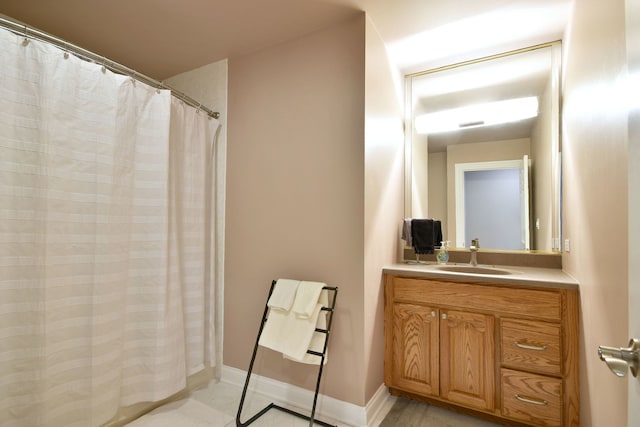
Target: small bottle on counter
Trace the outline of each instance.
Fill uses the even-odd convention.
[[[448,262],[449,258],[449,254],[448,247],[449,241],[441,241],[441,245],[437,253],[436,258],[438,264],[445,264]]]

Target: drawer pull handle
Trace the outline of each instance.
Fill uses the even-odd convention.
[[[541,406],[547,406],[549,402],[545,400],[541,400],[528,398],[520,396],[519,394],[515,394],[515,398],[520,401],[527,403],[536,405]]]
[[[538,351],[543,351],[547,349],[548,347],[545,345],[541,346],[537,346],[525,344],[518,342],[513,343],[518,347],[524,349]]]

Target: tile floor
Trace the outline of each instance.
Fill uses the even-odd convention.
[[[468,416],[464,414],[450,411],[442,408],[403,398],[398,398],[393,407],[382,422],[379,427],[453,427],[500,427],[498,424]]]
[[[193,391],[190,397],[200,402],[204,403],[225,414],[231,416],[231,421],[225,424],[224,427],[235,427],[236,423],[235,419],[242,392],[242,388],[238,386],[223,382],[215,383],[211,382],[207,388]],[[308,427],[310,422],[278,410],[272,409],[251,424],[251,427]],[[241,421],[245,422],[251,417],[274,400],[264,395],[249,391],[246,396]],[[334,423],[339,427],[351,427],[345,424],[338,423],[334,420],[324,418],[320,420],[330,423]]]
[[[175,426],[177,417],[183,417],[179,423],[180,427],[236,427],[235,418],[242,391],[241,387],[226,382],[212,383],[205,388],[193,391],[187,400],[176,406],[181,406],[184,413],[189,412],[188,416],[179,414],[179,410],[171,408],[160,408],[152,413],[130,424],[133,427],[154,427]],[[495,424],[465,416],[439,408],[414,402],[406,402],[408,409],[414,411],[407,417],[404,413],[399,419],[397,413],[392,415],[382,424],[386,426],[404,424],[398,427],[481,427],[494,426]],[[278,410],[272,409],[254,422],[250,427],[308,427],[309,422]],[[241,421],[245,422],[252,416],[274,400],[256,392],[249,392],[246,397]],[[323,417],[322,420],[340,427],[352,427]],[[203,421],[202,417],[207,409],[211,409],[208,421]],[[378,427],[382,420],[378,420],[371,427]]]

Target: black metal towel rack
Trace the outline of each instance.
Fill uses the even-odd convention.
[[[312,407],[310,415],[306,415],[296,411],[271,403],[255,414],[245,422],[241,422],[241,415],[254,363],[257,353],[259,345],[259,341],[268,316],[268,307],[266,303],[254,348],[236,417],[236,427],[244,427],[249,425],[255,421],[271,409],[276,409],[309,421],[309,426],[312,427],[315,423],[327,427],[337,427],[336,425],[315,419],[315,414],[318,395],[321,379],[333,317],[338,288],[324,285],[323,289],[333,293],[329,301],[329,307],[322,307],[322,310],[327,312],[327,318],[326,329],[322,329],[316,328],[315,331],[326,334],[322,352],[307,350],[308,354],[319,356],[321,360],[319,365],[318,374],[315,390]],[[267,298],[267,303],[273,291],[276,283],[273,279]]]

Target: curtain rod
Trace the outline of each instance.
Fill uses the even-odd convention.
[[[69,52],[82,59],[102,66],[116,73],[129,76],[157,89],[167,89],[171,91],[172,95],[176,97],[189,105],[205,112],[211,117],[218,119],[220,116],[220,112],[215,112],[183,93],[159,81],[138,72],[123,65],[92,52],[70,43],[64,40],[9,18],[4,15],[0,15],[0,26],[7,29],[15,34],[23,36],[26,38],[38,40],[57,46],[57,47]]]

